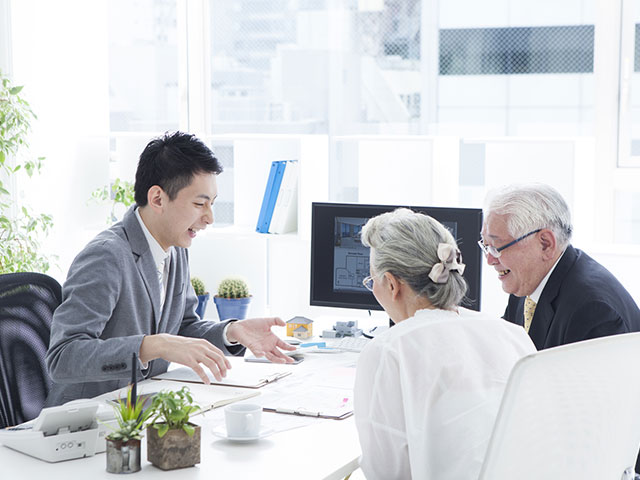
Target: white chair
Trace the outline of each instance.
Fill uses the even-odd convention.
[[[547,480],[551,479],[608,480],[631,478],[640,444],[640,333],[631,333],[581,342],[541,351],[523,358],[515,365],[508,382],[480,475],[480,480]]]

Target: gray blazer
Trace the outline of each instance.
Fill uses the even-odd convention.
[[[201,321],[195,312],[197,298],[190,283],[188,252],[185,248],[172,248],[164,308],[160,309],[161,295],[157,272],[148,243],[134,213],[135,205],[125,215],[122,221],[97,235],[73,261],[63,288],[63,301],[54,314],[49,348],[46,361],[53,383],[45,406],[58,405],[77,398],[88,398],[126,386],[131,377],[131,353],[138,353],[144,336],[159,333],[166,333],[207,339],[227,354],[243,353],[243,346],[225,348],[222,334],[225,323]],[[156,358],[140,375],[150,377],[167,371],[168,361]]]

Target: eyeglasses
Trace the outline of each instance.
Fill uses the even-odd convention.
[[[371,291],[373,290],[374,277],[370,275],[364,278],[362,283],[364,287]]]
[[[484,244],[482,240],[480,240],[477,242],[480,248],[481,248],[485,255],[490,255],[496,258],[500,257],[502,251],[528,237],[542,230],[540,229],[536,229],[500,247],[496,247],[489,245]]]

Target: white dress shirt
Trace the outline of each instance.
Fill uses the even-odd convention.
[[[445,479],[449,480],[472,479],[478,477],[507,380],[513,366],[520,357],[537,351],[522,327],[459,307],[459,313],[442,310],[419,310],[413,317],[399,323],[365,347],[358,360],[355,388],[355,418],[362,449],[361,466],[368,480]]]
[[[529,297],[537,304],[544,289],[552,273],[556,267],[560,260],[564,254],[564,251],[559,257],[552,267],[534,291]]]

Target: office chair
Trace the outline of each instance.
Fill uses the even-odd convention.
[[[634,477],[633,471],[640,444],[640,333],[630,333],[575,343],[541,351],[523,358],[515,365],[508,382],[480,474],[480,480],[529,480],[574,478],[582,480],[625,479]]]
[[[45,356],[49,343],[51,322],[54,311],[61,302],[61,286],[57,281],[47,275],[36,273],[11,273],[0,275],[0,428],[18,424],[36,417],[40,413],[49,390],[50,381],[45,362]]]

